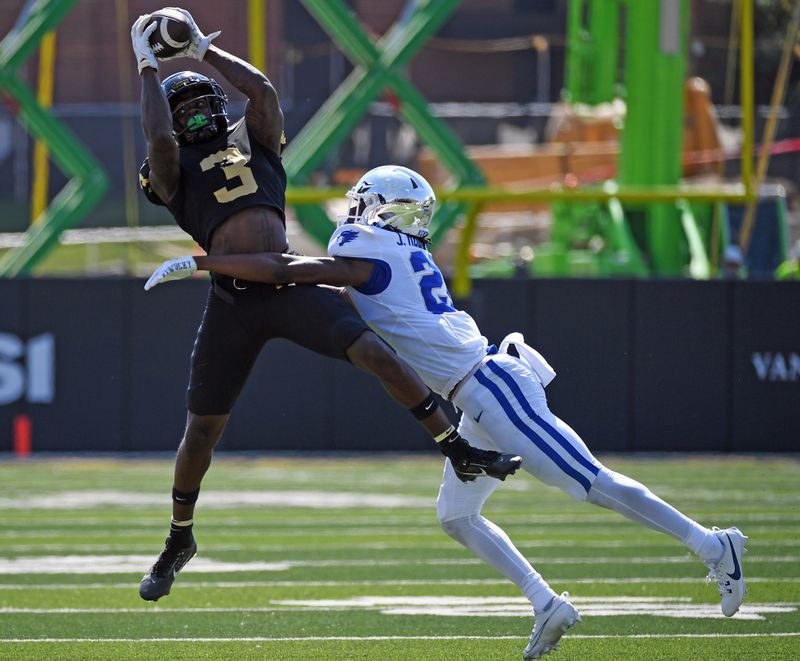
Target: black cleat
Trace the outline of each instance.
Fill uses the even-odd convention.
[[[157,560],[140,582],[139,593],[142,599],[150,601],[156,601],[160,598],[169,594],[177,573],[194,557],[197,551],[197,545],[193,538],[188,546],[176,547],[173,541],[168,537],[164,548]]]
[[[458,461],[450,459],[457,476],[464,482],[475,480],[479,475],[486,475],[503,481],[507,476],[515,473],[522,463],[521,456],[484,450],[470,446],[466,455]]]

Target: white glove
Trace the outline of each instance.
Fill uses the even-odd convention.
[[[141,16],[132,24],[131,33],[132,47],[136,58],[140,75],[146,67],[158,70],[158,61],[149,42],[149,37],[157,27],[156,21],[147,27],[151,17],[149,13]]]
[[[159,283],[188,278],[197,271],[196,263],[193,257],[189,256],[184,256],[166,261],[157,268],[150,277],[144,287],[145,291],[148,291]]]
[[[190,25],[192,34],[190,42],[178,53],[172,56],[161,58],[160,59],[165,60],[174,59],[180,57],[186,57],[202,61],[210,45],[211,41],[221,34],[221,31],[216,31],[207,36],[202,33],[198,27],[192,16],[187,10],[177,7],[167,7],[164,9],[171,9],[182,13]]]

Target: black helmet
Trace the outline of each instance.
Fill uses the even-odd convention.
[[[206,142],[227,130],[227,96],[218,83],[211,78],[195,72],[185,71],[168,76],[162,83],[162,88],[168,101],[173,118],[173,131],[178,144],[182,145]],[[180,111],[188,102],[204,98],[207,102],[207,110],[194,111],[188,116],[181,116]]]

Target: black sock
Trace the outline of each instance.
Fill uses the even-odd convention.
[[[193,538],[192,530],[193,526],[192,520],[178,522],[173,519],[170,526],[169,539],[179,546],[188,546],[191,542]]]

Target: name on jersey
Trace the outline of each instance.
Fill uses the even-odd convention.
[[[421,248],[427,250],[427,246],[425,242],[413,236],[398,233],[396,245],[401,246],[405,246],[407,245],[412,247]]]
[[[427,252],[427,246],[425,242],[416,237],[399,233],[397,233],[397,238],[396,245],[401,246],[408,246],[425,249]],[[355,241],[359,236],[359,230],[348,230],[350,229],[340,232],[337,242],[340,247],[348,243]]]

